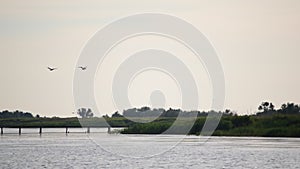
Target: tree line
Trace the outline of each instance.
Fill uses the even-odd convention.
[[[125,110],[121,113],[117,111],[111,115],[112,118],[125,117],[178,117],[178,115],[190,117],[191,116],[204,117],[212,113],[219,113],[225,116],[237,116],[238,114],[231,110],[227,109],[223,111],[213,111],[215,110],[207,111],[196,111],[198,110],[190,111],[186,111],[179,109],[174,109],[170,108],[166,110],[161,108],[156,108],[152,109],[149,107],[145,106],[140,108],[133,108]],[[272,115],[277,114],[290,115],[294,114],[295,115],[300,115],[300,105],[293,103],[285,103],[280,106],[280,108],[276,109],[273,103],[265,101],[261,103],[258,107],[258,111],[252,115],[261,116]],[[12,111],[5,110],[0,113],[0,118],[41,118],[38,114],[35,116],[28,112],[23,112],[18,110]],[[77,110],[76,114],[83,118],[90,118],[94,117],[94,114],[90,108],[81,108]],[[103,115],[104,118],[111,118],[107,115]]]
[[[270,102],[262,102],[261,105],[260,104],[258,108],[259,112],[255,114],[258,115],[265,115],[282,114],[300,114],[300,106],[298,104],[292,103],[286,103],[282,104],[280,108],[279,109],[275,109],[275,106]]]
[[[121,114],[117,111],[111,115],[112,118],[117,117],[171,117],[177,117],[180,113],[182,117],[186,116],[188,117],[197,115],[197,117],[204,117],[212,113],[218,113],[223,115],[224,116],[237,116],[239,115],[235,112],[229,109],[227,109],[223,111],[213,111],[215,110],[207,111],[196,111],[198,110],[190,111],[184,111],[180,109],[174,109],[170,108],[167,110],[161,108],[157,109],[156,108],[152,109],[149,107],[142,107],[140,108],[135,108],[124,110]],[[262,102],[258,107],[258,109],[256,113],[251,115],[258,116],[272,115],[277,114],[290,115],[294,114],[295,115],[300,115],[300,105],[293,103],[286,103],[282,104],[280,108],[276,109],[275,108],[274,103],[270,102],[265,101],[267,102]],[[106,117],[110,117],[107,115],[103,116]]]
[[[32,118],[34,117],[31,113],[27,112],[23,112],[18,110],[14,111],[10,112],[12,111],[5,110],[1,112],[0,113],[0,118]]]

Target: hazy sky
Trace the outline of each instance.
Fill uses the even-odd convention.
[[[284,102],[290,101],[300,103],[300,66],[300,1],[296,0],[234,0],[218,1],[214,0],[200,1],[155,0],[147,1],[136,0],[120,1],[111,0],[105,1],[62,0],[58,1],[48,0],[43,1],[33,0],[20,1],[12,0],[0,0],[0,60],[1,68],[0,75],[1,79],[0,88],[0,110],[8,109],[13,110],[17,109],[48,116],[71,116],[74,108],[72,88],[75,65],[82,49],[91,36],[103,26],[119,18],[129,15],[144,12],[157,12],[169,14],[183,19],[194,25],[206,36],[216,49],[224,70],[226,86],[226,93],[225,108],[230,108],[241,113],[249,113],[256,110],[261,101],[272,101],[277,106]],[[148,104],[147,99],[136,99],[135,95],[140,93],[138,89],[139,82],[156,77],[163,76],[153,72],[137,78],[137,82],[133,84],[130,97],[134,105]],[[107,90],[101,92],[102,87],[96,87],[98,101],[102,111],[109,113],[114,112],[113,103],[101,104],[101,98],[107,98],[106,102],[112,102]],[[121,63],[116,57],[112,57],[102,69],[116,68]],[[152,40],[157,41],[156,37],[143,37],[146,39],[132,39],[131,44],[139,44],[147,40],[149,45]],[[125,43],[113,55],[117,55],[127,50],[130,45]],[[193,61],[185,58],[185,63],[190,65],[191,69],[197,69]],[[47,66],[59,67],[58,71],[50,73],[46,70]],[[173,50],[168,40],[160,39],[160,43],[166,43],[165,48]],[[173,99],[168,105],[176,107],[179,100]],[[203,109],[208,109],[210,103],[209,99],[204,104]],[[209,89],[208,83],[203,78],[204,88]],[[204,91],[204,97],[209,98],[210,93]],[[179,96],[174,90],[172,97]],[[138,48],[143,48],[145,44],[141,44]],[[168,88],[162,85],[161,90]],[[97,76],[101,78],[101,70]],[[199,74],[199,81],[203,77]]]

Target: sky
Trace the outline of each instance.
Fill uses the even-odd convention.
[[[91,37],[104,26],[122,17],[144,12],[163,13],[178,17],[190,23],[203,33],[214,47],[217,53],[223,69],[225,80],[225,96],[224,109],[229,108],[241,114],[252,113],[256,111],[259,104],[263,101],[272,101],[278,108],[282,103],[289,102],[300,103],[300,66],[300,1],[296,0],[231,0],[223,1],[211,0],[203,1],[155,0],[150,1],[130,0],[126,1],[64,0],[57,1],[49,0],[40,1],[36,0],[19,1],[13,0],[1,0],[0,5],[0,79],[0,110],[20,110],[27,111],[44,116],[72,116],[75,110],[73,92],[73,79],[77,61],[83,48]],[[112,101],[110,88],[113,75],[124,58],[135,51],[147,48],[163,48],[177,54],[190,69],[194,75],[201,92],[201,103],[199,109],[209,110],[211,102],[211,86],[203,67],[199,66],[185,48],[167,38],[152,36],[144,36],[131,39],[121,44],[107,58],[100,67],[95,77],[95,97],[99,110],[104,114],[110,114],[116,110]],[[166,107],[180,107],[180,92],[170,78],[156,71],[148,71],[135,79],[129,89],[129,97],[133,106],[149,105],[149,97],[153,90],[159,89],[165,92]],[[45,68],[49,66],[58,67],[58,71],[50,72]],[[102,79],[107,79],[104,84]]]

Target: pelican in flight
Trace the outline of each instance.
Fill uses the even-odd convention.
[[[77,67],[80,68],[82,70],[86,70],[87,68],[87,66],[84,67],[82,66]]]
[[[57,69],[58,68],[47,67],[50,72],[51,72]]]

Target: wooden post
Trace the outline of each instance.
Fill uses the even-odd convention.
[[[87,133],[90,133],[90,127],[87,128]]]
[[[39,133],[41,136],[42,132],[42,127],[40,127]]]
[[[1,135],[3,135],[3,127],[1,127]]]
[[[19,127],[19,135],[21,135],[21,127]]]
[[[111,127],[109,125],[108,129],[108,133],[111,133]]]

